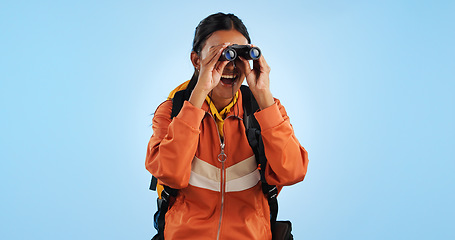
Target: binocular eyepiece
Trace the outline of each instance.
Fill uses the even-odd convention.
[[[222,61],[234,61],[239,55],[247,60],[257,60],[261,56],[261,52],[259,48],[257,47],[253,47],[249,45],[242,45],[234,44],[227,47],[223,51],[219,60]]]

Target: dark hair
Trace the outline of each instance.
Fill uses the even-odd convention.
[[[202,20],[196,28],[193,42],[193,46],[192,50],[198,54],[199,54],[203,47],[207,39],[215,32],[221,30],[229,30],[234,29],[238,31],[247,39],[248,43],[251,43],[250,37],[246,27],[243,23],[238,17],[233,14],[227,14],[219,12],[211,15]],[[198,73],[195,68],[195,71],[187,88],[192,90],[195,86],[197,82],[198,78]]]

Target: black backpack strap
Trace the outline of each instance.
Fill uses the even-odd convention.
[[[157,183],[157,178],[153,176],[152,177],[149,189],[153,191],[156,191]]]
[[[250,89],[246,86],[242,85],[240,89],[242,94],[242,98],[244,111],[244,117],[243,119],[246,130],[246,134],[250,145],[255,155],[258,165],[260,165],[260,173],[262,185],[262,190],[267,198],[269,205],[271,217],[270,218],[272,231],[273,231],[277,216],[278,212],[278,204],[277,200],[278,190],[276,186],[268,184],[265,178],[265,167],[267,163],[267,159],[265,155],[264,145],[263,145],[260,126],[253,114],[259,109],[258,104],[253,95]]]
[[[161,193],[161,200],[159,197],[157,200],[157,211],[154,215],[154,226],[158,233],[151,239],[153,240],[158,239],[163,240],[164,238],[165,220],[165,216],[167,212],[171,205],[171,197],[176,197],[178,193],[178,190],[176,189],[171,188],[167,186],[163,185],[164,189]]]
[[[183,106],[185,100],[188,100],[191,94],[191,91],[189,90],[182,90],[177,92],[176,92],[173,98],[172,99],[173,106],[172,107],[171,119],[178,115],[178,114]]]
[[[176,92],[172,100],[173,106],[172,105],[171,119],[178,115],[178,114],[183,106],[185,100],[188,100],[190,96],[191,92],[187,90],[183,90]],[[152,175],[151,182],[149,189],[155,191],[156,191],[157,181],[157,179],[153,176]]]
[[[171,206],[171,197],[175,198],[178,194],[178,190],[165,185],[163,185],[164,189],[161,193],[161,200],[159,197],[157,200],[157,211],[154,215],[154,226],[158,233],[151,240],[164,240],[165,216],[168,210]],[[189,99],[192,90],[182,90],[175,93],[175,94],[172,100],[172,108],[171,119],[177,116],[183,106],[185,100]],[[156,177],[152,176],[150,187],[150,190],[156,191],[157,181]]]
[[[244,111],[244,116],[248,117],[246,122],[244,117],[244,121],[246,129],[248,129],[252,127],[256,128],[260,130],[260,128],[259,124],[255,118],[253,114],[259,109],[259,106],[252,93],[248,86],[242,85],[240,88],[242,96],[243,105]]]
[[[246,86],[242,85],[240,89],[242,94],[242,99],[244,111],[244,116],[243,120],[245,127],[248,140],[250,147],[252,148],[256,158],[257,164],[262,167],[260,168],[261,182],[266,184],[265,175],[265,166],[267,161],[263,147],[261,133],[261,129],[259,124],[254,116],[254,114],[259,108],[258,104],[253,95],[250,89]]]

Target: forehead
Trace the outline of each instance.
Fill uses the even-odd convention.
[[[238,44],[243,45],[248,43],[247,39],[238,31],[234,29],[230,30],[220,30],[213,33],[206,41],[204,48],[210,48],[210,47],[222,44],[226,42],[230,42],[232,44]]]

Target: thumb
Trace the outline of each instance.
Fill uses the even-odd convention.
[[[225,67],[229,62],[230,61],[220,61],[216,64],[215,69],[220,75],[221,75]]]

